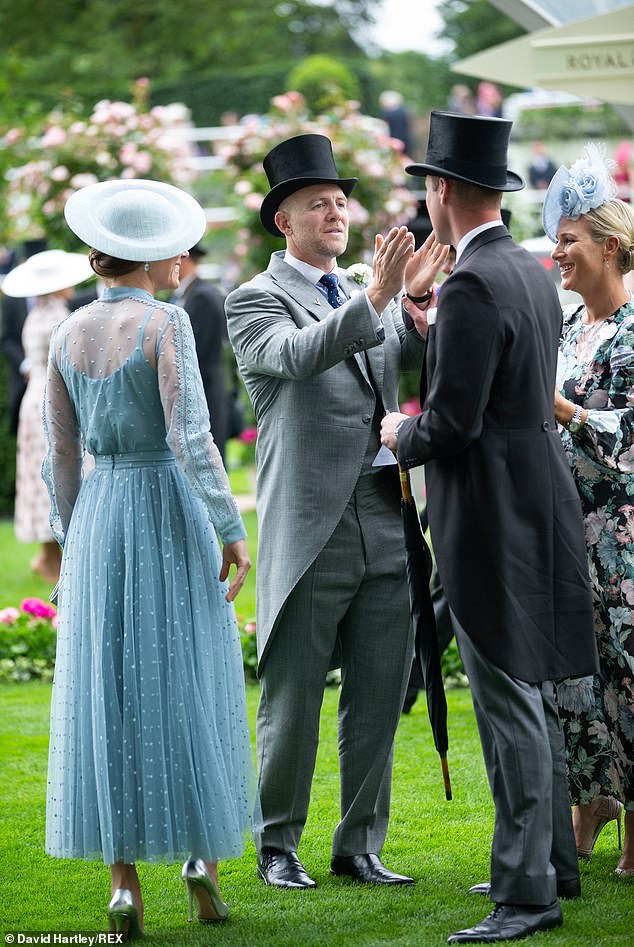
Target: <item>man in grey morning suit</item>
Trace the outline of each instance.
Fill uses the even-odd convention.
[[[421,364],[424,344],[416,329],[404,326],[400,298],[403,284],[413,292],[435,275],[444,258],[442,248],[425,246],[414,254],[412,235],[403,227],[376,241],[372,280],[363,289],[336,266],[336,258],[346,250],[348,227],[347,198],[357,179],[339,179],[329,139],[320,135],[302,135],[279,144],[263,161],[271,188],[261,207],[261,219],[267,231],[285,238],[287,249],[273,254],[268,269],[230,294],[226,302],[229,334],[257,419],[257,507],[259,526],[257,573],[257,628],[261,689],[257,736],[262,824],[256,831],[259,875],[269,884],[297,888],[315,887],[296,854],[307,815],[327,668],[342,666],[339,724],[341,819],[333,837],[331,872],[374,884],[409,884],[413,880],[389,871],[379,860],[388,824],[393,743],[412,657],[398,479],[390,452],[380,452],[379,427],[384,410],[397,406],[399,372]],[[387,456],[388,466],[372,466]]]
[[[442,586],[459,624],[456,635],[469,680],[496,814],[491,861],[491,881],[471,890],[489,894],[497,906],[481,923],[450,935],[449,943],[487,943],[520,938],[563,923],[558,898],[579,895],[579,875],[565,771],[563,739],[553,700],[552,680],[594,673],[597,661],[580,505],[554,419],[555,374],[561,311],[554,286],[538,262],[513,242],[500,217],[501,192],[522,188],[522,179],[506,169],[510,121],[432,112],[426,163],[408,168],[409,173],[427,176],[427,206],[437,239],[456,246],[456,265],[440,291],[434,326],[430,322],[425,371],[421,380],[421,415],[409,420],[395,413],[383,420],[382,442],[396,451],[403,467],[425,464],[429,520]]]

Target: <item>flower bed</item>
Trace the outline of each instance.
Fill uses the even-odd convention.
[[[28,598],[22,602],[20,608],[8,607],[0,610],[0,682],[26,681],[35,679],[52,680],[55,659],[57,616],[56,609],[51,605],[37,598]]]

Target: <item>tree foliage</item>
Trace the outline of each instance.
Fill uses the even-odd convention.
[[[525,33],[524,29],[486,0],[443,0],[439,3],[438,11],[445,24],[439,36],[452,41],[455,49],[455,59],[459,60],[512,39]]]
[[[186,0],[179,4],[158,0],[107,0],[31,0],[18,8],[9,0],[0,0],[0,50],[4,73],[0,90],[11,90],[12,108],[18,116],[26,103],[39,102],[45,112],[71,98],[91,104],[103,98],[124,99],[135,79],[148,76],[154,88],[188,78],[194,85],[196,75],[224,67],[233,69],[238,65],[267,65],[277,60],[296,61],[311,54],[324,53],[337,57],[358,57],[362,51],[354,36],[362,36],[369,17],[370,0],[347,0],[332,7],[303,0],[287,0],[271,6],[258,0]]]

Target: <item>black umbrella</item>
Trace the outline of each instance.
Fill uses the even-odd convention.
[[[446,799],[451,801],[452,793],[447,760],[448,743],[447,722],[447,705],[442,676],[438,635],[429,584],[433,566],[431,554],[424,537],[417,508],[412,492],[409,471],[399,468],[402,497],[401,501],[406,551],[406,563],[409,591],[411,616],[415,633],[415,656],[424,683],[429,717],[436,749],[440,756]]]

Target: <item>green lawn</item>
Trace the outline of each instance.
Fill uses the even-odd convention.
[[[423,702],[417,702],[411,714],[402,718],[397,737],[391,827],[383,857],[388,865],[416,876],[416,886],[403,889],[366,889],[328,875],[329,844],[337,817],[338,782],[336,756],[336,690],[327,689],[322,720],[322,733],[309,819],[299,853],[320,887],[312,892],[286,892],[267,888],[255,877],[253,845],[249,840],[243,858],[220,865],[221,889],[232,910],[228,924],[216,927],[187,926],[185,892],[179,876],[180,866],[140,865],[146,904],[146,942],[159,945],[218,943],[230,947],[334,947],[394,945],[417,947],[444,943],[448,932],[473,923],[486,913],[487,901],[465,894],[470,884],[487,878],[492,812],[467,689],[449,691],[450,761],[455,800],[446,803]],[[43,853],[49,685],[34,683],[0,687],[0,786],[4,817],[0,827],[1,931],[103,931],[110,873],[102,864],[52,860]],[[585,945],[632,945],[634,887],[618,880],[612,872],[618,858],[614,825],[599,840],[593,860],[582,868],[584,898],[564,904],[565,928],[531,938],[535,947]],[[248,687],[249,718],[253,725],[258,688]]]
[[[146,904],[146,942],[152,945],[217,944],[229,947],[420,947],[443,944],[448,933],[481,919],[488,909],[488,902],[465,894],[470,884],[488,878],[488,857],[493,815],[468,690],[448,691],[451,771],[455,800],[447,802],[422,700],[400,724],[395,759],[391,826],[384,854],[386,864],[418,879],[413,889],[366,889],[328,875],[330,842],[337,819],[336,689],[326,690],[321,739],[309,819],[299,853],[319,886],[314,892],[285,892],[267,888],[256,878],[253,844],[248,840],[243,858],[221,865],[221,889],[232,910],[229,923],[217,927],[187,926],[185,893],[178,866],[140,866]],[[0,933],[23,931],[103,931],[109,891],[109,872],[102,864],[52,860],[43,853],[50,684],[0,685],[0,796],[3,804],[0,825]],[[612,947],[632,945],[634,924],[634,885],[618,880],[613,872],[618,857],[614,824],[599,839],[594,858],[582,867],[583,899],[564,904],[565,928],[532,937],[534,947]],[[0,521],[0,608],[31,596],[47,597],[51,589],[30,573],[29,562],[36,548],[15,543],[11,522]],[[237,611],[247,619],[255,615],[254,568],[237,602]],[[255,513],[245,515],[253,561],[257,538]],[[258,687],[248,687],[249,717],[253,734]]]

